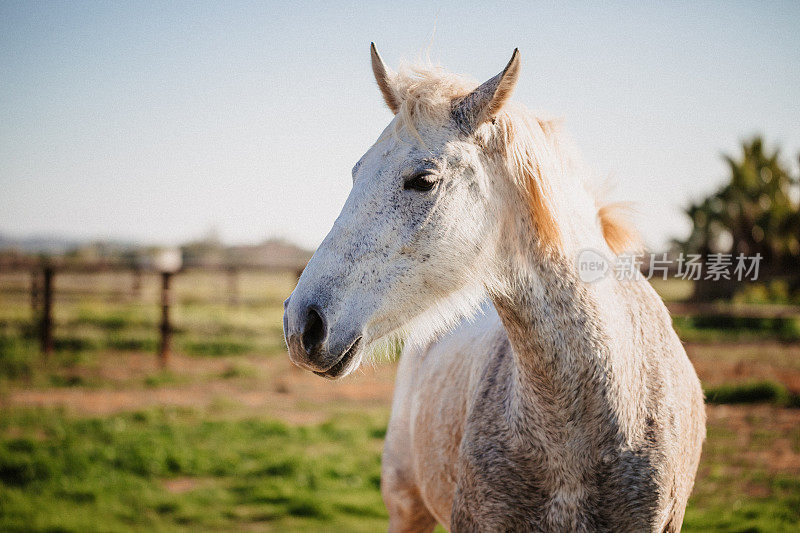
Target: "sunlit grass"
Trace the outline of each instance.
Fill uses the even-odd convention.
[[[193,411],[165,409],[130,413],[102,418],[72,418],[56,411],[22,410],[0,415],[0,529],[26,531],[98,531],[172,529],[178,530],[227,529],[268,522],[271,530],[312,530],[373,531],[385,528],[386,513],[379,494],[381,441],[386,420],[357,416],[313,426],[291,426],[281,422],[257,419],[212,420]]]
[[[800,432],[787,433],[774,427],[768,413],[766,419],[748,417],[746,424],[725,420],[710,420],[697,482],[687,508],[683,531],[758,532],[795,532],[800,524],[800,478],[790,473],[783,473],[778,466],[771,463],[768,452],[780,444],[780,440],[788,441],[796,450],[800,450]]]
[[[379,457],[389,409],[384,405],[335,406],[302,396],[292,398],[299,413],[313,413],[322,424],[290,423],[256,411],[225,395],[225,390],[272,391],[286,398],[294,394],[281,375],[273,380],[273,363],[285,355],[281,326],[282,302],[294,285],[294,277],[240,274],[238,306],[228,303],[225,273],[187,273],[175,277],[173,346],[184,366],[159,370],[156,363],[160,314],[157,276],[147,276],[137,299],[128,294],[131,278],[117,275],[57,277],[55,352],[46,362],[39,354],[37,334],[24,278],[18,278],[16,291],[0,292],[0,403],[9,389],[76,394],[123,390],[138,399],[169,389],[174,395],[199,386],[219,390],[203,407],[150,409],[99,416],[59,410],[12,407],[0,409],[0,530],[33,531],[223,530],[266,529],[273,531],[385,531],[386,513],[379,494]],[[796,412],[779,406],[791,405],[796,393],[779,380],[800,370],[793,334],[797,323],[754,320],[733,322],[708,318],[675,320],[682,340],[699,341],[688,348],[694,361],[714,370],[723,364],[763,370],[756,381],[728,373],[715,373],[706,390],[711,409],[767,411],[747,419],[747,428],[722,418],[711,420],[699,476],[686,516],[684,531],[795,531],[800,521],[800,487],[796,479],[768,461],[774,447],[800,455],[800,428],[789,431],[772,420],[772,414]],[[82,294],[89,290],[108,289],[110,296]],[[124,366],[138,356],[139,369]],[[670,286],[674,296],[687,287]]]

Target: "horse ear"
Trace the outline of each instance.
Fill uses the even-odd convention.
[[[394,73],[387,67],[378,53],[373,41],[371,44],[371,63],[373,72],[377,83],[385,102],[392,112],[396,115],[400,107],[400,103],[390,83]]]
[[[520,55],[518,49],[515,49],[510,60],[502,72],[485,82],[456,104],[453,113],[457,121],[469,132],[481,124],[493,118],[499,112],[510,97],[517,82],[520,70]]]

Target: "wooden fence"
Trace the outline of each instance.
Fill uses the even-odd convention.
[[[226,275],[227,303],[230,307],[239,305],[239,277],[242,272],[279,273],[294,273],[299,279],[304,267],[252,265],[243,264],[231,265],[190,265],[175,272],[161,271],[136,265],[109,263],[69,263],[53,264],[44,262],[7,265],[2,265],[0,273],[27,272],[30,276],[30,302],[37,325],[37,332],[42,356],[46,359],[53,353],[55,344],[53,336],[54,324],[53,320],[55,288],[55,278],[60,274],[130,273],[131,278],[130,297],[140,299],[142,290],[142,279],[144,274],[158,274],[160,279],[160,298],[161,316],[158,327],[160,338],[158,345],[158,360],[161,367],[167,367],[170,357],[174,327],[171,317],[171,312],[174,302],[172,291],[174,277],[191,271],[214,272],[221,272]]]
[[[172,291],[174,277],[192,271],[224,273],[226,277],[227,305],[236,306],[240,305],[239,284],[240,274],[244,272],[275,273],[292,273],[299,278],[303,267],[251,265],[242,264],[232,265],[189,265],[176,272],[160,272],[154,269],[128,264],[94,263],[54,263],[0,264],[0,273],[27,272],[30,276],[30,300],[37,326],[37,333],[42,355],[46,359],[52,354],[55,345],[53,336],[54,324],[53,318],[54,306],[55,280],[59,274],[129,273],[131,282],[129,290],[123,292],[137,300],[141,298],[143,286],[142,279],[145,274],[158,274],[160,281],[160,300],[161,316],[158,326],[160,339],[158,345],[158,361],[163,368],[169,364],[173,326],[171,312],[174,302]],[[680,316],[704,315],[762,318],[800,318],[800,306],[710,304],[687,302],[672,302],[667,304],[671,314]],[[88,291],[77,295],[89,295]]]

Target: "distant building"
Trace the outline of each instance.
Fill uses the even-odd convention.
[[[228,257],[232,264],[242,264],[294,269],[303,268],[313,253],[282,239],[270,239],[260,244],[254,245],[231,246],[227,249]]]

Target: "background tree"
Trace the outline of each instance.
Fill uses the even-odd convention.
[[[685,241],[675,241],[682,252],[706,255],[710,253],[732,253],[734,257],[740,253],[750,256],[762,255],[759,279],[768,281],[776,276],[789,278],[792,290],[798,290],[798,271],[800,267],[800,209],[798,205],[798,181],[781,162],[778,148],[769,152],[760,136],[742,144],[741,157],[724,156],[730,171],[730,181],[708,197],[687,207],[686,212],[693,225],[691,233]],[[702,299],[731,297],[739,285],[735,283],[702,282],[696,283],[695,296]]]

